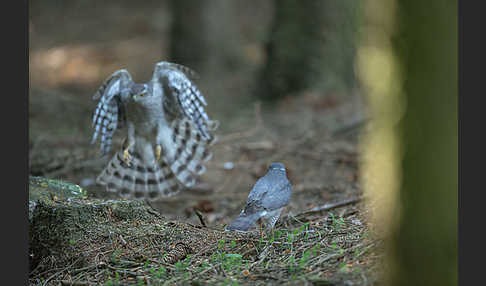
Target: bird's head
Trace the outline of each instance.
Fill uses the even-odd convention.
[[[133,101],[136,102],[142,101],[146,99],[148,96],[148,89],[147,84],[136,84],[132,85],[130,93]]]
[[[284,164],[278,162],[274,162],[270,164],[269,169],[270,170],[276,170],[285,171],[285,167]]]

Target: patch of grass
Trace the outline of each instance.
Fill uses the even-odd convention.
[[[334,228],[338,230],[342,228],[344,224],[344,218],[342,217],[337,218],[332,212],[330,213],[329,214],[330,219],[331,217],[333,229]]]
[[[222,262],[222,268],[227,271],[234,272],[239,272],[241,268],[242,264],[242,255],[240,254],[225,254],[223,259]]]
[[[320,245],[318,242],[317,245],[316,243],[312,249],[312,252],[313,256],[317,256],[320,251],[321,246]]]
[[[112,254],[110,259],[113,264],[119,264],[120,260],[120,256],[122,252],[123,251],[119,249],[115,249],[117,250],[114,250]]]
[[[218,250],[222,249],[225,243],[226,242],[222,239],[218,241]]]
[[[191,256],[189,255],[187,255],[185,259],[181,261],[177,261],[174,266],[175,266],[175,269],[176,273],[186,273],[188,267],[191,263]]]
[[[159,279],[165,279],[167,274],[167,271],[165,267],[163,266],[159,266],[158,270],[155,275],[156,278]]]

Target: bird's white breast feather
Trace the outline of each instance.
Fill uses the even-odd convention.
[[[161,132],[163,144],[165,148],[164,152],[165,151],[169,158],[174,158],[175,156],[176,151],[176,147],[173,141],[172,140],[172,135],[173,131],[169,126],[168,124],[162,124]]]

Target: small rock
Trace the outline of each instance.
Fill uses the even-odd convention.
[[[223,168],[226,170],[232,170],[234,167],[234,163],[232,162],[226,162],[223,164]]]
[[[80,181],[80,183],[81,187],[86,188],[90,186],[95,184],[95,180],[92,178],[85,178]]]
[[[360,220],[356,218],[352,218],[354,219],[351,219],[351,222],[356,225],[361,225],[362,224]]]

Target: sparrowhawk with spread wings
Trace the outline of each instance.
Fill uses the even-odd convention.
[[[121,150],[116,153],[96,179],[99,184],[106,186],[107,190],[118,192],[122,197],[154,199],[174,195],[184,188],[193,186],[196,182],[196,177],[202,175],[206,170],[204,163],[212,157],[209,147],[215,142],[214,130],[218,127],[218,121],[210,120],[203,107],[207,104],[205,98],[193,81],[198,76],[195,72],[182,65],[166,62],[159,62],[155,66],[152,78],[148,83],[134,83],[129,72],[124,69],[118,70],[105,80],[92,98],[99,101],[93,117],[94,131],[92,145],[100,136],[102,156],[110,151],[113,136],[116,130],[126,126],[127,134]]]

